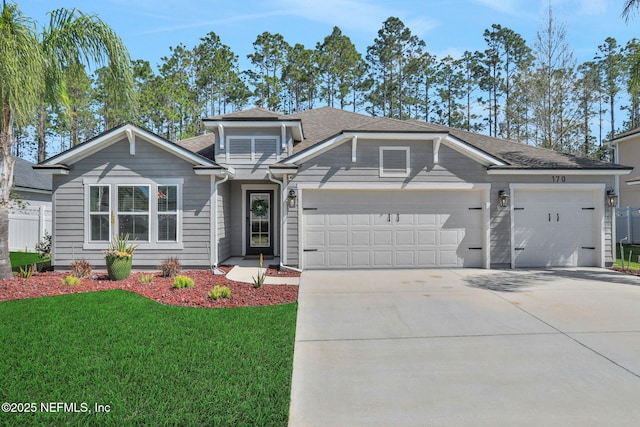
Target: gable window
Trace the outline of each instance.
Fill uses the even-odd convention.
[[[380,156],[379,177],[407,177],[410,173],[410,147],[380,147]]]
[[[159,185],[157,194],[158,202],[157,214],[158,218],[157,225],[158,241],[177,241],[178,207],[178,189],[176,185]]]
[[[89,187],[89,217],[90,241],[110,241],[110,194],[110,187],[107,185],[93,185]]]
[[[274,163],[279,160],[280,154],[279,137],[259,136],[261,137],[228,137],[226,144],[226,163],[230,164]]]
[[[118,220],[118,232],[121,236],[128,234],[131,239],[135,239],[139,241],[149,241],[149,186],[126,186],[122,185],[117,188],[118,194],[117,198],[118,202],[118,210],[117,214]]]

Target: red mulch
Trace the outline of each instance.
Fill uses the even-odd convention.
[[[128,279],[120,281],[112,281],[104,274],[94,273],[91,278],[82,279],[81,284],[76,286],[65,285],[60,282],[68,273],[54,272],[35,273],[30,279],[15,278],[11,280],[0,280],[0,301],[41,297],[102,290],[119,289],[131,291],[166,305],[215,308],[230,307],[265,306],[297,302],[298,286],[288,285],[266,285],[259,289],[255,289],[252,284],[241,283],[228,280],[225,275],[213,275],[209,270],[193,270],[180,272],[196,281],[192,288],[174,289],[173,278],[165,278],[156,273],[152,283],[141,283],[139,273],[132,273]],[[208,297],[208,293],[215,285],[226,286],[231,289],[231,298],[214,300]],[[278,270],[270,268],[268,274],[283,277],[294,277],[300,273],[288,271],[278,274]],[[220,267],[227,273],[231,267]]]

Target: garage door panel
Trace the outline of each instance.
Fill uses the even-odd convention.
[[[369,246],[371,242],[370,239],[370,234],[369,230],[356,230],[351,232],[351,246]]]
[[[328,244],[333,247],[338,246],[344,246],[344,247],[348,246],[348,230],[342,230],[340,231],[328,231],[329,240],[328,238]]]
[[[393,266],[393,251],[390,250],[386,251],[373,251],[373,266],[380,268],[388,268]]]
[[[306,243],[308,246],[319,247],[325,247],[325,231],[322,230],[318,231],[308,230],[306,234]]]
[[[414,246],[416,244],[415,237],[415,230],[404,230],[402,231],[395,231],[395,244],[399,246],[406,245]]]
[[[349,255],[348,251],[333,251],[328,253],[328,264],[334,268],[344,268],[348,267],[348,259]]]
[[[420,229],[417,233],[418,237],[418,244],[419,246],[428,245],[436,245],[437,241],[436,240],[437,233],[436,230],[420,231]]]
[[[354,226],[369,226],[371,223],[370,214],[352,214],[351,217],[351,225]]]
[[[458,230],[442,230],[440,234],[440,245],[457,245],[459,244],[461,239],[460,239]]]
[[[319,214],[307,214],[306,217],[306,225],[309,226],[325,226],[325,215]]]
[[[374,246],[389,246],[393,244],[393,230],[373,230],[373,242]]]
[[[350,259],[352,268],[367,268],[371,266],[371,258],[369,250],[363,251],[359,251],[355,250],[350,252]]]
[[[414,251],[409,251],[395,250],[395,266],[402,267],[412,267],[416,265],[415,259],[415,255]]]
[[[348,219],[348,214],[335,214],[331,215],[327,215],[328,219],[329,220],[327,222],[329,226],[345,226],[349,224]]]
[[[327,268],[327,264],[325,258],[325,253],[321,252],[305,252],[305,262],[308,268],[314,269],[318,269]]]

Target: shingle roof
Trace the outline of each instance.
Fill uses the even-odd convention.
[[[39,190],[52,191],[52,179],[51,175],[42,175],[33,170],[34,164],[21,158],[14,157],[15,162],[14,169],[14,185],[17,187]]]
[[[227,114],[223,114],[205,119],[206,120],[289,120],[293,117],[289,115],[285,115],[275,112],[261,108],[251,108],[253,109],[244,110],[231,113]]]
[[[214,160],[214,155],[215,133],[208,133],[202,135],[178,141],[175,143],[186,149],[201,155],[209,159]]]
[[[284,115],[263,109],[257,108],[214,117],[206,120],[235,120],[242,121],[265,120],[300,120],[304,130],[304,140],[295,144],[293,153],[297,154],[314,145],[345,132],[401,132],[412,133],[421,132],[446,133],[469,145],[505,163],[505,166],[490,166],[495,169],[630,169],[633,168],[592,159],[574,156],[517,142],[416,120],[401,120],[386,118],[377,118],[330,107],[323,107],[289,115]],[[214,139],[213,133],[177,142],[182,146],[212,159],[213,155],[212,147]]]
[[[626,137],[640,133],[640,127],[633,129],[622,133],[617,135],[613,138],[609,141],[611,142],[614,142],[620,139],[622,139]]]
[[[345,131],[416,132],[432,132],[447,133],[477,149],[503,161],[507,166],[496,166],[492,168],[513,169],[632,169],[628,167],[592,159],[573,156],[534,146],[430,123],[412,120],[406,121],[384,118],[375,118],[329,107],[323,107],[292,115],[301,119],[305,132],[305,139],[294,147],[294,153],[298,153],[316,144]]]

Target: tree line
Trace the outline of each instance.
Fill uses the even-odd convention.
[[[248,58],[251,69],[241,70],[238,56],[212,31],[191,48],[181,44],[171,47],[155,70],[144,60],[131,60],[132,90],[127,92],[112,67],[106,66],[90,74],[86,63],[69,63],[62,77],[67,90],[68,104],[47,97],[32,122],[15,128],[14,154],[25,156],[37,146],[38,161],[124,122],[138,124],[171,140],[177,140],[201,134],[204,130],[200,119],[253,106],[289,113],[325,106],[366,113],[378,117],[421,120],[536,145],[567,153],[606,159],[610,155],[602,143],[614,135],[640,125],[640,93],[633,83],[633,59],[640,55],[640,40],[634,39],[622,44],[610,37],[594,48],[593,60],[578,64],[567,40],[566,30],[549,9],[547,18],[531,44],[513,30],[495,23],[482,34],[486,48],[480,51],[465,51],[459,59],[448,56],[439,58],[428,52],[427,45],[395,16],[386,19],[366,52],[359,52],[349,37],[337,27],[313,48],[288,43],[282,35],[265,32],[257,36]],[[50,140],[61,141],[60,147],[52,147]]]

